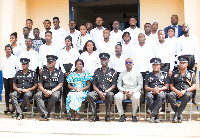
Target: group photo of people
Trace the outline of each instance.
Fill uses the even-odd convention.
[[[96,17],[95,23],[87,22],[78,26],[75,20],[70,20],[68,24],[70,29],[67,31],[60,26],[60,21],[59,17],[43,20],[44,30],[33,28],[33,20],[28,18],[25,22],[26,26],[22,29],[22,33],[13,32],[10,36],[10,41],[5,47],[5,55],[1,57],[1,66],[3,77],[3,82],[5,93],[5,97],[6,107],[4,113],[14,113],[13,118],[19,120],[24,119],[24,113],[27,109],[27,105],[30,101],[34,101],[33,109],[34,113],[40,113],[41,116],[39,120],[44,121],[50,120],[53,109],[55,106],[55,113],[61,112],[60,102],[63,101],[65,109],[64,113],[70,121],[81,121],[80,111],[82,106],[85,106],[83,112],[86,113],[91,110],[92,116],[89,121],[94,122],[100,120],[98,114],[100,111],[98,100],[105,105],[105,121],[109,123],[112,119],[110,117],[111,109],[115,108],[116,115],[119,115],[119,122],[126,121],[125,109],[127,105],[122,101],[127,100],[131,100],[132,116],[132,122],[138,122],[137,112],[140,105],[146,103],[147,107],[146,112],[150,114],[149,123],[160,123],[159,114],[160,110],[169,112],[168,103],[174,112],[172,123],[180,123],[184,120],[182,114],[189,101],[196,105],[197,103],[195,99],[196,93],[196,78],[197,64],[199,60],[199,41],[197,36],[190,33],[190,25],[186,23],[179,25],[178,23],[179,19],[178,15],[174,14],[170,16],[172,24],[161,30],[157,29],[160,23],[156,21],[144,23],[144,31],[137,26],[137,17],[133,16],[129,18],[129,27],[123,30],[120,29],[120,20],[114,20],[112,24],[112,30],[105,28],[103,17]],[[176,99],[182,100],[180,106],[177,105]],[[168,104],[163,107],[163,100]],[[17,101],[23,99],[21,103]],[[9,103],[10,98],[12,105]]]

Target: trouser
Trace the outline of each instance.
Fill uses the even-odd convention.
[[[22,93],[20,94],[16,91],[15,91],[10,94],[12,102],[12,104],[16,110],[17,113],[22,114],[23,112],[24,107],[26,107],[27,103],[29,103],[30,100],[33,94],[33,92],[31,91],[27,91],[26,93]],[[22,103],[20,107],[17,100],[20,99],[22,99],[23,98],[23,102]]]
[[[91,108],[92,110],[92,114],[96,116],[97,115],[96,106],[96,101],[99,100],[100,100],[100,98],[97,92],[95,91],[91,92],[90,92],[87,97],[88,100]],[[106,111],[106,115],[110,115],[110,111],[112,106],[113,96],[114,98],[114,93],[112,92],[108,92],[105,98]]]
[[[148,92],[146,96],[147,104],[147,105],[151,111],[152,115],[153,116],[157,115],[157,114],[159,110],[162,105],[164,98],[165,100],[166,94],[166,93],[162,91],[163,92],[161,92],[156,95],[155,95],[150,92]]]
[[[40,91],[36,93],[34,97],[35,101],[36,100],[39,112],[43,115],[51,114],[50,113],[53,107],[54,106],[57,99],[60,98],[60,91],[57,91],[53,92],[51,96],[49,97],[45,97],[45,96],[42,91]],[[43,100],[46,99],[47,99],[50,98],[49,103],[48,101],[47,110],[46,108]]]
[[[181,115],[187,104],[191,99],[192,97],[192,92],[187,92],[180,98],[182,99],[181,102],[180,106],[178,108],[176,101],[178,99],[177,95],[173,90],[171,93],[170,91],[167,95],[168,99],[173,110],[176,114]]]
[[[124,92],[119,92],[114,96],[115,102],[119,113],[119,117],[120,116],[124,114],[123,106],[122,105],[122,101],[128,99],[128,98],[124,96],[126,95],[122,93]],[[132,112],[133,116],[136,116],[138,106],[140,102],[140,94],[141,96],[140,92],[135,92],[131,95],[130,99],[132,102]]]
[[[144,97],[142,102],[144,103],[146,94],[145,89],[145,79],[146,75],[148,72],[149,71],[145,72],[139,72],[142,74],[143,80],[143,85]]]
[[[64,77],[63,90],[63,99],[66,106],[66,101],[67,95],[69,92],[68,85],[68,81],[67,83],[66,77]]]
[[[5,97],[6,107],[9,107],[9,94],[14,91],[13,88],[13,78],[7,78],[9,79],[3,78],[3,80],[5,91]]]

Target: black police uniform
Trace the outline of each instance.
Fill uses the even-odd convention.
[[[161,88],[166,85],[164,84],[169,84],[170,82],[169,75],[168,77],[167,72],[159,71],[158,74],[153,73],[155,72],[150,72],[145,78],[145,85],[146,85],[151,88],[153,88],[157,87]],[[147,92],[146,96],[147,104],[152,113],[151,116],[157,116],[158,111],[160,108],[164,99],[165,99],[166,95],[167,94],[163,91],[161,92],[156,95],[155,95],[151,92]],[[150,62],[153,64],[161,64],[161,60],[158,58],[152,58]],[[154,101],[155,99],[155,103]]]
[[[181,91],[191,87],[191,84],[196,84],[195,74],[191,71],[188,71],[188,69],[182,77],[180,70],[173,72],[172,77],[171,75],[171,80],[170,84],[174,84],[174,86],[177,90]],[[176,103],[177,98],[178,100],[177,94],[173,91],[169,93],[168,92],[167,96],[172,108],[177,115],[181,115],[187,104],[190,100],[191,100],[192,96],[193,93],[188,91],[181,97],[182,100],[180,106],[178,107]]]
[[[34,85],[35,84],[39,83],[38,82],[36,73],[34,71],[28,70],[29,71],[25,74],[23,74],[23,70],[21,70],[17,72],[14,78],[13,83],[17,84],[17,88],[21,88],[21,90],[24,89],[32,88]],[[23,92],[20,94],[16,91],[14,91],[14,92],[10,94],[12,102],[12,104],[16,110],[16,111],[18,114],[22,114],[22,112],[24,108],[30,100],[33,94],[33,91],[28,91],[24,93]],[[22,58],[19,60],[23,63],[29,63],[30,61],[30,60],[26,58]],[[19,106],[17,99],[20,99],[23,98],[23,101],[20,107]]]
[[[117,85],[117,72],[113,69],[108,67],[105,73],[105,75],[102,68],[99,68],[95,70],[93,78],[93,84],[95,84],[100,91],[104,92],[113,85]],[[100,100],[100,98],[97,92],[95,91],[91,92],[90,92],[87,97],[91,108],[92,110],[92,114],[95,116],[97,116],[96,105],[96,101],[99,100]],[[114,93],[112,92],[108,92],[105,99],[106,111],[106,115],[110,116],[110,112],[112,104]],[[102,53],[98,56],[101,58],[108,58],[110,57],[109,54],[105,53]]]
[[[40,76],[40,81],[38,82],[42,84],[44,89],[52,91],[59,83],[63,83],[64,81],[64,75],[61,70],[54,68],[54,70],[50,73],[49,69],[48,68],[44,68]],[[60,91],[54,91],[50,97],[46,97],[42,91],[40,91],[36,93],[34,97],[37,103],[38,108],[42,115],[49,115],[48,118],[50,115],[50,113],[53,107],[54,106],[57,99],[60,98]],[[46,108],[43,99],[48,99],[46,98],[50,98],[50,100],[47,106],[47,110]],[[49,59],[47,56],[47,60]]]

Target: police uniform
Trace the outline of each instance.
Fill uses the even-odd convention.
[[[37,92],[34,97],[37,103],[38,108],[44,118],[47,114],[49,118],[50,117],[50,113],[53,107],[54,106],[57,99],[60,98],[60,91],[53,91],[53,90],[59,83],[63,83],[64,81],[64,75],[61,70],[59,70],[55,68],[54,69],[50,74],[50,72],[48,68],[45,69],[44,68],[40,76],[40,81],[38,82],[42,84],[44,89],[51,91],[52,91],[52,95],[49,97],[46,97],[42,91]],[[55,61],[57,60],[57,56],[51,55],[47,55],[47,60],[51,60]],[[46,108],[43,99],[46,99],[49,98],[50,100],[47,106],[47,110]]]
[[[106,92],[106,90],[112,86],[113,85],[117,85],[117,74],[115,70],[111,68],[108,67],[105,73],[105,75],[102,68],[99,68],[95,70],[93,78],[93,85],[97,85],[95,86],[102,92]],[[88,99],[90,106],[92,110],[92,115],[93,113],[94,117],[97,117],[96,105],[96,101],[99,100],[100,100],[100,98],[97,92],[95,91],[88,93]],[[106,116],[109,116],[112,104],[114,93],[112,92],[107,92],[106,98],[105,97],[106,112]],[[99,53],[99,58],[110,58],[110,55],[107,53],[101,53],[100,55]],[[94,119],[93,121],[95,121]]]
[[[28,70],[29,71],[25,74],[23,74],[23,70],[21,70],[16,73],[14,78],[13,83],[17,84],[17,88],[20,88],[20,92],[21,91],[24,89],[32,88],[34,85],[35,84],[39,83],[38,82],[36,73],[34,71]],[[24,93],[25,92],[20,93],[17,91],[15,91],[10,94],[12,102],[12,104],[16,110],[18,117],[20,114],[22,118],[22,112],[24,108],[25,106],[26,108],[26,106],[33,94],[33,91],[28,91]],[[21,58],[20,61],[22,63],[28,64],[30,61],[30,59],[25,58]],[[23,101],[20,107],[18,104],[17,98],[18,99],[20,99],[23,98]],[[22,119],[21,117],[20,119]]]
[[[174,84],[174,86],[177,90],[182,91],[182,90],[186,90],[186,93],[180,98],[182,99],[181,102],[180,106],[178,107],[176,103],[176,99],[178,99],[178,98],[177,94],[173,91],[167,94],[168,99],[171,105],[171,106],[175,113],[174,119],[177,120],[177,116],[180,120],[179,116],[180,117],[188,102],[191,100],[193,92],[187,91],[187,89],[191,87],[192,84],[196,84],[195,74],[192,71],[186,70],[185,74],[182,77],[180,70],[178,70],[172,73],[171,80],[170,84]],[[188,62],[188,57],[184,56],[179,56],[179,62]]]
[[[165,99],[166,95],[165,91],[162,91],[156,95],[154,95],[151,91],[147,91],[146,97],[147,103],[148,106],[151,111],[151,117],[150,121],[154,121],[153,122],[157,119],[158,119],[158,115],[157,114],[162,104],[164,99]],[[164,84],[169,84],[170,82],[169,75],[168,77],[167,72],[159,71],[158,74],[156,74],[153,72],[155,71],[151,72],[145,77],[145,85],[146,85],[151,88],[153,88],[157,87],[161,88],[166,85]],[[157,58],[152,58],[150,62],[153,64],[161,64],[161,59]],[[154,101],[155,99],[155,103]]]

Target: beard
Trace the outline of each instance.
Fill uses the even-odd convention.
[[[185,34],[189,33],[189,30],[185,31],[182,32]]]

